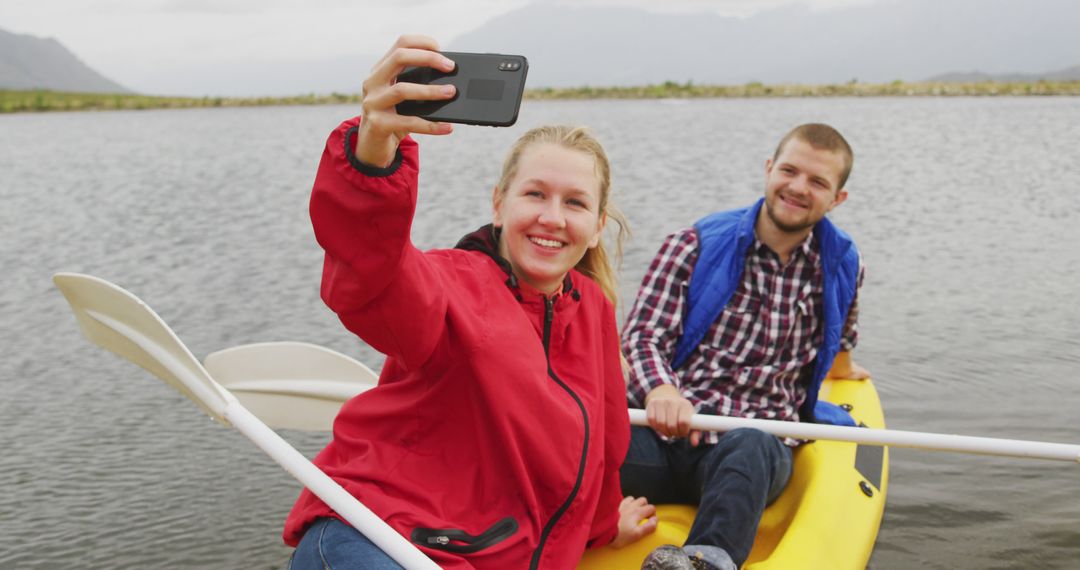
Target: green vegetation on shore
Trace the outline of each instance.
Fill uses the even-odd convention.
[[[338,94],[322,95],[304,95],[288,97],[252,97],[248,98],[230,97],[171,97],[125,94],[107,94],[60,92],[44,90],[22,91],[0,90],[0,113],[99,110],[134,110],[221,107],[248,107],[278,105],[306,105],[339,104],[359,101],[359,96]]]
[[[1080,81],[997,82],[963,83],[910,83],[899,81],[881,84],[861,83],[854,81],[844,84],[820,85],[767,85],[756,82],[738,86],[700,85],[670,82],[661,84],[631,87],[592,87],[531,89],[526,91],[525,99],[621,99],[793,97],[960,96],[1080,96]],[[172,108],[243,107],[281,105],[312,105],[358,103],[360,99],[358,94],[305,95],[289,97],[266,97],[248,98],[226,97],[167,97],[121,94],[72,93],[41,90],[29,91],[0,90],[0,113],[97,110],[134,110]]]
[[[767,85],[757,82],[736,86],[682,84],[668,81],[662,84],[637,87],[594,87],[533,89],[527,92],[528,99],[622,99],[758,97],[864,97],[887,96],[1080,96],[1080,81],[1058,82],[1034,82],[1000,83],[996,82],[962,83],[927,82],[913,83],[898,81],[881,84],[861,83],[854,81],[843,84],[817,85],[785,84]]]

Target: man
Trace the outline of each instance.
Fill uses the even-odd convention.
[[[825,373],[841,378],[866,378],[868,373],[849,359],[857,339],[857,291],[864,276],[858,252],[850,238],[824,216],[847,199],[846,183],[854,160],[849,144],[834,128],[821,124],[805,124],[786,134],[765,166],[765,197],[748,208],[715,213],[668,237],[648,270],[623,332],[623,344],[631,367],[627,394],[632,407],[645,407],[651,428],[634,426],[629,454],[621,472],[624,495],[644,496],[652,503],[697,503],[699,511],[684,547],[662,546],[647,558],[642,568],[737,569],[748,557],[763,509],[781,492],[791,473],[791,448],[799,443],[750,429],[704,434],[689,429],[689,417],[695,413],[854,425],[847,413],[817,398]]]

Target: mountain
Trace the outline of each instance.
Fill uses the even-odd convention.
[[[667,81],[735,85],[752,82],[810,84],[939,80],[944,81],[980,81],[990,78],[1041,76],[1049,80],[1077,78],[1080,49],[1074,28],[1080,17],[1080,3],[1073,0],[880,0],[818,11],[797,3],[760,12],[746,18],[724,17],[712,12],[689,13],[655,12],[613,5],[583,7],[541,0],[499,16],[456,38],[438,38],[448,50],[517,53],[530,58],[528,88],[657,84]],[[159,94],[248,96],[338,92],[359,94],[362,78],[378,55],[351,53],[336,58],[259,61],[237,61],[227,58],[202,63],[174,64],[164,53],[128,80],[141,91]],[[129,90],[89,68],[56,40],[0,31],[0,89],[44,88],[76,91],[125,92]],[[981,75],[955,74],[956,70],[975,70]],[[153,61],[139,53],[140,62]]]
[[[138,78],[131,78],[132,84],[142,93],[171,96],[213,96],[236,97],[283,96],[338,93],[359,94],[366,74],[381,56],[358,53],[317,59],[279,60],[266,59],[241,61],[229,59],[145,67],[138,72]]]
[[[1080,42],[1076,41],[1075,23],[1080,14],[1074,0],[884,0],[874,3],[818,11],[797,4],[764,11],[747,18],[724,17],[710,12],[688,14],[656,13],[621,7],[574,7],[534,3],[490,21],[450,42],[448,49],[522,54],[530,59],[529,87],[597,86],[660,83],[666,81],[720,84],[769,83],[843,83],[854,79],[863,82],[916,81],[957,69],[979,69],[986,73],[1063,68],[1080,62]]]
[[[1080,81],[1080,64],[1064,69],[1042,73],[1020,73],[1016,72],[996,74],[990,74],[976,71],[972,72],[951,72],[930,77],[927,81],[940,82],[975,83],[988,81],[1005,82],[1034,82],[1042,80],[1049,81]]]
[[[126,93],[130,90],[103,76],[86,65],[55,39],[16,34],[0,29],[0,89],[26,90],[31,89],[46,89],[58,91],[108,93]]]

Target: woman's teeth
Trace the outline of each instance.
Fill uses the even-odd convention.
[[[534,237],[528,238],[534,243],[543,247],[556,248],[562,247],[562,242],[554,240],[550,240],[542,238]]]

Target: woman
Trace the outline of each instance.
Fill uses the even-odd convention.
[[[582,129],[547,127],[530,131],[512,147],[493,195],[493,223],[464,237],[454,250],[418,251],[409,236],[417,192],[418,150],[409,133],[450,134],[451,125],[396,115],[395,105],[404,99],[435,100],[453,97],[452,88],[394,82],[406,66],[425,66],[447,71],[454,67],[429,37],[402,36],[364,83],[362,118],[345,122],[330,137],[316,177],[310,208],[317,239],[326,252],[321,296],[348,328],[387,356],[378,387],[347,402],[335,421],[333,441],[315,459],[316,464],[441,566],[449,568],[573,568],[586,546],[629,543],[656,528],[651,504],[621,496],[618,470],[627,451],[629,430],[614,309],[615,281],[600,239],[612,208],[608,202],[610,176],[607,158],[598,142]],[[292,568],[397,566],[306,489],[285,522],[284,541],[297,546]]]

